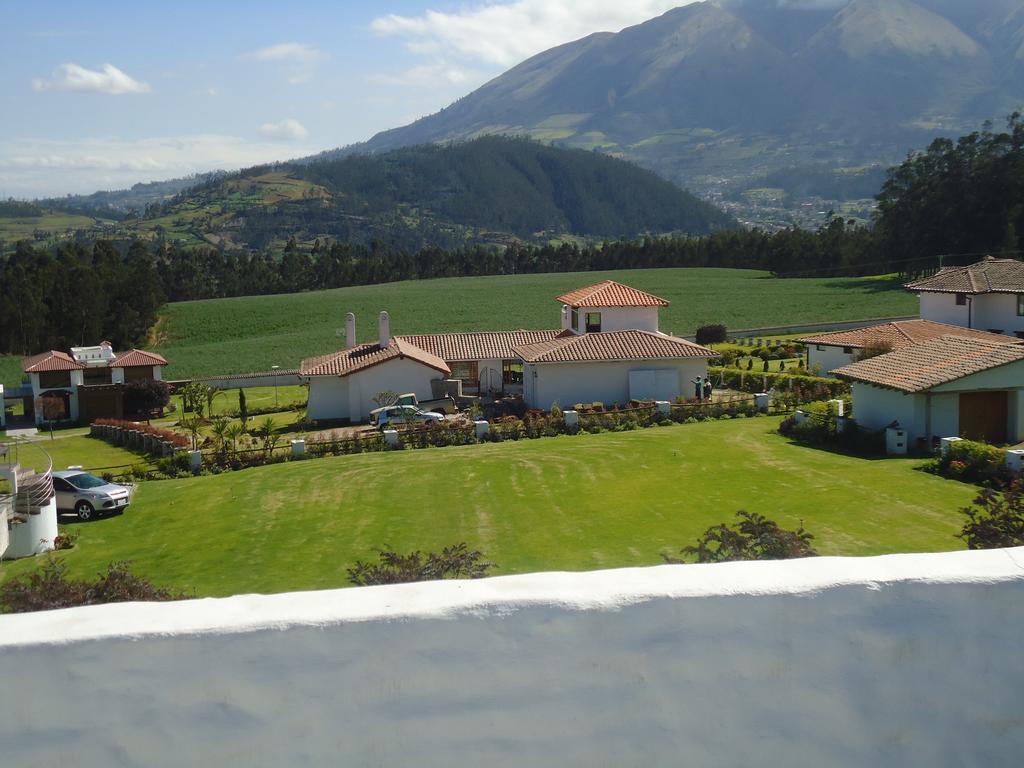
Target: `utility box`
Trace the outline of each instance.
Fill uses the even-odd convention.
[[[886,428],[886,451],[887,455],[906,455],[908,452],[908,442],[907,433],[905,429],[897,425]]]
[[[948,453],[955,443],[959,442],[963,439],[959,437],[946,437],[940,439],[940,452],[943,457]]]
[[[1012,472],[1019,473],[1024,469],[1024,450],[1017,449],[1014,449],[1006,451],[1005,462],[1006,467]]]

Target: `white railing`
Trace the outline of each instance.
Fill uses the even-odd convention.
[[[52,459],[42,447],[33,442],[15,441],[6,444],[7,450],[5,460],[13,470],[15,477],[15,487],[13,497],[13,513],[17,516],[34,515],[54,497],[54,491],[52,473],[53,468]],[[21,463],[26,458],[31,458],[34,466],[45,466],[44,470],[26,469]]]

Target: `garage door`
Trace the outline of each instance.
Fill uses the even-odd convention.
[[[1008,407],[1008,392],[977,392],[961,394],[959,400],[960,437],[996,444],[1006,443],[1007,437]]]

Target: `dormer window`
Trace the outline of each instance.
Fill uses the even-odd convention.
[[[957,306],[965,306],[967,303],[967,297],[965,293],[957,293],[955,296],[955,302]]]
[[[586,315],[586,327],[585,329],[587,333],[595,333],[601,331],[601,313],[595,312],[588,312]]]

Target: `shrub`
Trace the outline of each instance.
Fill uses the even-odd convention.
[[[946,453],[926,467],[931,471],[946,477],[973,483],[998,483],[1010,480],[1011,474],[1005,465],[1005,455],[1002,450],[985,443],[967,440],[962,440],[954,443]]]
[[[73,580],[66,577],[66,567],[61,559],[50,556],[43,566],[0,585],[0,612],[16,613],[56,609],[77,606],[130,601],[163,601],[185,599],[188,595],[154,586],[146,580],[131,573],[128,562],[113,562],[109,564],[105,573],[100,573],[95,581]]]
[[[775,560],[811,557],[817,554],[810,543],[814,536],[803,529],[802,525],[795,531],[783,529],[775,522],[759,514],[739,510],[736,516],[741,520],[731,528],[725,523],[708,528],[694,545],[685,547],[680,551],[683,556],[693,558],[696,563],[710,563],[749,560]],[[688,561],[662,555],[667,563],[680,563]]]
[[[697,344],[704,345],[719,343],[723,343],[727,341],[727,330],[725,324],[709,324],[697,328],[695,338]]]
[[[350,582],[359,586],[402,583],[448,579],[475,579],[484,577],[494,564],[484,561],[482,552],[474,550],[470,551],[464,542],[443,549],[440,554],[431,552],[425,555],[418,550],[404,555],[392,551],[378,550],[378,563],[358,561],[347,570]]]
[[[146,414],[154,410],[161,409],[170,402],[170,390],[166,382],[147,379],[131,380],[124,384],[124,407],[126,412],[133,414]]]
[[[1002,493],[992,489],[984,489],[974,501],[974,507],[961,508],[960,512],[967,517],[959,537],[967,543],[967,547],[972,550],[1024,546],[1024,483],[1019,479],[1015,479]]]

